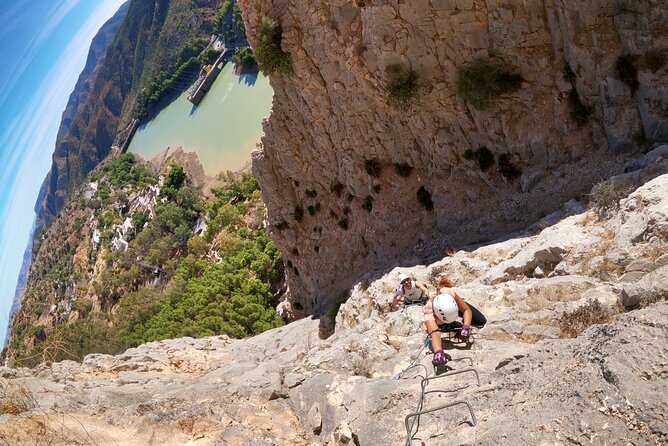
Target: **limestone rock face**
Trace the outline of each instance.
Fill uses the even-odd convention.
[[[450,365],[458,374],[431,380],[426,388],[425,410],[458,400],[469,404],[476,422],[464,404],[422,416],[414,431],[413,446],[424,440],[429,446],[474,445],[574,444],[603,446],[612,444],[659,445],[668,444],[668,400],[664,397],[668,379],[668,274],[665,257],[668,250],[668,175],[662,175],[635,189],[608,220],[599,220],[593,211],[572,215],[573,202],[561,211],[561,219],[552,215],[537,224],[549,226],[534,234],[525,233],[481,247],[468,247],[430,264],[397,268],[377,278],[366,278],[356,283],[336,315],[334,333],[325,340],[319,337],[319,320],[305,318],[246,340],[233,340],[223,336],[200,339],[185,338],[145,344],[117,356],[89,354],[80,365],[70,360],[23,370],[0,367],[0,438],[7,444],[91,444],[128,446],[165,445],[406,446],[405,417],[415,411],[421,394],[421,375],[433,377],[432,356],[425,347],[422,307],[415,305],[391,312],[389,305],[400,274],[409,274],[433,290],[443,275],[455,280],[457,292],[486,315],[487,325],[473,332],[473,343],[462,343],[445,335],[444,349],[454,358]],[[554,254],[541,267],[544,277],[535,277],[534,270],[547,251]],[[640,235],[623,227],[627,221],[643,222]]]
[[[668,14],[665,2],[545,0],[512,1],[452,0],[342,0],[324,1],[288,0],[260,1],[240,0],[251,45],[256,46],[258,25],[263,15],[276,19],[282,28],[282,49],[291,54],[293,73],[270,76],[275,98],[260,150],[253,154],[253,170],[260,182],[267,207],[270,233],[288,260],[288,279],[293,299],[305,311],[322,312],[366,272],[394,264],[443,254],[446,248],[491,239],[521,228],[553,211],[569,199],[589,191],[592,184],[619,171],[641,142],[647,144],[668,139],[666,66],[657,61],[668,43],[665,30]],[[488,111],[479,111],[456,94],[457,69],[480,57],[503,65],[524,78],[519,91],[500,97]],[[388,105],[385,68],[392,63],[413,69],[428,86],[406,113]],[[616,64],[623,54],[638,70],[637,89],[618,79]],[[497,163],[485,172],[463,154],[487,146]],[[578,124],[570,116],[569,102],[575,94],[592,111],[586,123]],[[523,172],[518,179],[506,179],[498,170],[500,154]],[[396,168],[410,166],[410,174]]]

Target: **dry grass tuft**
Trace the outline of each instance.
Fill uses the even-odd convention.
[[[598,300],[592,299],[585,304],[570,312],[564,312],[559,321],[559,326],[562,337],[570,338],[574,338],[580,335],[584,330],[593,325],[610,322],[619,311],[605,309]]]
[[[514,306],[515,303],[512,297],[512,291],[511,289],[507,287],[503,289],[503,302],[506,306],[510,307]]]
[[[529,312],[534,312],[539,311],[556,302],[572,302],[580,299],[583,293],[592,288],[594,285],[587,283],[574,283],[570,284],[564,283],[556,283],[548,285],[532,288],[528,290],[525,302],[526,302]]]
[[[368,378],[373,378],[373,369],[370,363],[367,359],[360,357],[354,357],[352,363],[352,371],[354,375],[358,376],[362,376]]]
[[[0,440],[0,446],[30,445],[43,446],[55,446],[90,445],[97,444],[79,421],[70,416],[47,414],[41,409],[30,391],[21,385],[15,385],[5,380],[0,380]]]
[[[11,415],[17,415],[29,411],[36,406],[35,400],[23,386],[14,387],[9,385],[7,382],[0,382],[0,415],[8,414]]]

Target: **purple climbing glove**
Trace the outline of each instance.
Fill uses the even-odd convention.
[[[435,366],[441,366],[446,364],[448,358],[443,350],[439,350],[435,352],[433,356],[432,363]]]
[[[459,339],[465,342],[469,342],[468,341],[471,335],[471,327],[468,325],[463,325],[459,333]]]

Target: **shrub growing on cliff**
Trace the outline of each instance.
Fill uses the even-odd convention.
[[[590,202],[600,220],[601,219],[605,218],[611,213],[619,209],[619,202],[621,199],[626,197],[629,191],[625,188],[617,186],[612,179],[610,179],[600,182],[593,187],[590,196]]]
[[[588,122],[591,111],[591,107],[587,106],[581,102],[579,95],[574,85],[569,94],[568,101],[570,112],[570,117],[579,125],[577,126],[582,126]]]
[[[388,98],[391,105],[403,111],[407,111],[415,101],[422,87],[420,81],[419,76],[414,70],[405,68],[399,64],[393,64],[386,67],[387,82],[386,86],[386,90],[388,94]]]
[[[521,75],[511,73],[508,69],[484,59],[478,59],[458,69],[457,91],[462,98],[469,102],[476,108],[480,110],[485,110],[490,108],[495,102],[497,98],[503,94],[517,91],[520,87],[522,80]]]
[[[498,158],[498,172],[508,180],[513,180],[518,178],[522,175],[522,170],[514,164],[511,160],[510,155],[506,154],[501,154]]]
[[[366,196],[363,202],[362,207],[365,210],[370,213],[372,211],[373,207],[373,202],[374,200],[372,196],[368,195],[369,196]]]
[[[283,74],[291,73],[292,65],[290,54],[283,51],[281,46],[282,36],[282,30],[280,25],[275,20],[263,15],[258,32],[258,38],[255,56],[261,71],[265,76],[277,71]]]
[[[410,176],[411,173],[413,169],[414,168],[407,163],[394,163],[394,167],[395,171],[396,174],[402,177],[406,177]]]
[[[432,211],[434,207],[433,201],[431,197],[431,193],[422,185],[417,192],[417,198],[419,203],[428,211]]]
[[[365,160],[365,171],[371,176],[375,177],[379,177],[381,173],[382,167],[380,163],[377,159],[368,159],[370,160]]]
[[[563,337],[574,338],[580,335],[586,329],[592,325],[605,323],[610,321],[612,317],[612,313],[603,307],[598,300],[594,299],[589,301],[585,304],[570,312],[564,312],[559,321],[559,328]]]
[[[615,76],[630,88],[632,93],[635,93],[639,87],[638,72],[637,65],[636,67],[637,58],[632,55],[626,54],[618,57],[615,64]]]
[[[471,161],[475,161],[479,164],[480,169],[484,171],[488,169],[493,165],[494,161],[494,156],[491,152],[487,147],[483,146],[476,150],[468,149],[464,152],[464,159]]]
[[[253,71],[257,70],[257,62],[253,54],[253,50],[249,48],[241,48],[236,51],[232,57],[232,61],[236,66],[237,71],[242,72],[246,72]]]

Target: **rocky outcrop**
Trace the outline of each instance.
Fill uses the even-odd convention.
[[[265,14],[281,23],[283,50],[291,54],[293,73],[270,76],[275,98],[261,150],[253,154],[253,169],[263,189],[272,236],[289,262],[289,285],[298,309],[320,313],[368,271],[403,262],[407,264],[444,254],[445,248],[488,240],[524,227],[559,208],[562,203],[589,191],[593,184],[622,170],[630,156],[668,138],[666,74],[665,51],[668,42],[664,27],[668,14],[665,2],[608,0],[586,4],[569,0],[492,1],[472,0],[340,0],[317,3],[297,0],[241,1],[251,45],[256,45],[258,24]],[[482,112],[463,100],[455,88],[459,69],[477,58],[488,59],[523,77],[519,91],[501,97],[491,109]],[[414,70],[427,86],[407,113],[388,104],[386,66],[397,63]],[[484,172],[466,151],[487,147],[497,164]],[[514,166],[521,175],[514,180],[503,168],[504,163]]]
[[[319,337],[319,321],[306,318],[247,340],[231,340],[226,337],[186,338],[146,344],[116,356],[96,354],[87,356],[82,364],[68,361],[25,369],[0,368],[0,438],[11,445],[44,442],[51,444],[160,445],[406,445],[405,417],[416,410],[421,392],[421,375],[433,376],[430,358],[423,345],[422,309],[417,305],[390,312],[388,304],[400,273],[409,273],[432,289],[443,274],[457,281],[457,291],[486,315],[488,324],[473,334],[474,342],[468,345],[452,339],[445,343],[454,372],[474,368],[480,379],[471,371],[429,381],[424,409],[456,401],[468,402],[476,421],[464,404],[422,416],[413,429],[413,445],[617,444],[621,438],[631,445],[659,445],[668,442],[666,387],[668,379],[668,306],[665,291],[665,255],[667,243],[668,176],[663,175],[633,191],[609,220],[599,220],[593,211],[576,213],[574,203],[536,224],[545,228],[536,234],[526,233],[482,247],[468,247],[429,265],[395,269],[383,277],[358,282],[336,317],[336,332],[326,340]],[[628,310],[619,307],[628,285],[656,284],[659,279],[663,289],[646,288],[648,299]],[[537,276],[536,261],[552,254]],[[635,233],[623,228],[630,220],[640,225]],[[425,366],[406,371],[412,363]]]

